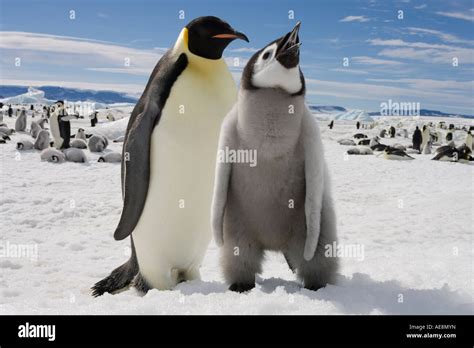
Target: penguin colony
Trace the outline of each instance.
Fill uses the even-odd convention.
[[[23,105],[16,109],[16,118],[14,124],[14,128],[8,128],[3,118],[3,111],[1,111],[0,128],[0,144],[7,144],[12,141],[18,151],[40,151],[40,160],[56,163],[70,162],[83,163],[88,163],[89,159],[85,151],[88,147],[91,152],[99,153],[100,155],[98,162],[121,162],[116,158],[121,158],[121,154],[107,149],[108,145],[108,139],[104,136],[100,134],[86,134],[84,128],[78,128],[76,135],[71,135],[70,121],[75,120],[82,117],[75,115],[68,115],[65,109],[63,101],[58,101],[52,105],[43,107],[41,117],[35,119],[34,116],[39,114],[34,105],[26,109]],[[13,109],[10,105],[6,114],[13,118]]]
[[[381,138],[390,137],[404,140],[408,138],[408,130],[402,127],[404,123],[400,122],[396,125],[391,125],[387,128],[381,129],[376,135],[369,139],[367,135],[363,133],[355,133],[352,138],[343,138],[336,141],[341,145],[348,146],[355,146],[345,152],[349,155],[365,155],[374,154],[378,157],[390,160],[414,160],[413,155],[434,155],[431,160],[465,163],[473,162],[474,158],[472,154],[472,130],[467,126],[456,128],[453,123],[447,128],[444,122],[440,122],[435,126],[432,121],[420,126],[416,126],[413,132],[410,144],[404,145],[399,143],[385,144],[381,142]],[[456,145],[453,139],[455,134],[458,141],[458,145]],[[378,126],[373,123],[372,128]],[[334,127],[334,121],[331,126]]]

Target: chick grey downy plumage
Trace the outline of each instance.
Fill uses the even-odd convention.
[[[50,145],[50,139],[49,132],[46,130],[41,130],[38,134],[36,140],[34,144],[34,148],[38,150],[42,150],[47,149]]]
[[[255,275],[261,272],[261,265],[265,250],[282,251],[290,267],[296,272],[306,288],[315,290],[335,281],[335,275],[338,268],[338,258],[325,256],[325,247],[336,241],[336,219],[331,197],[328,171],[325,162],[319,126],[306,105],[304,77],[299,68],[299,23],[292,31],[259,51],[251,58],[244,71],[237,103],[223,121],[218,148],[221,153],[227,149],[257,151],[257,165],[252,167],[247,163],[231,163],[218,160],[212,208],[212,226],[216,243],[221,247],[221,259],[225,279],[231,290],[240,292],[249,290],[255,286]]]
[[[105,150],[108,145],[108,141],[106,137],[102,135],[93,135],[93,136],[89,138],[88,146],[90,151],[93,152],[101,152]]]
[[[27,120],[26,111],[23,109],[22,109],[20,114],[17,119],[15,123],[15,131],[18,132],[23,132],[26,130],[27,124]]]

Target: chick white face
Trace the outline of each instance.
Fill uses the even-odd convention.
[[[244,70],[243,79],[243,84],[244,88],[280,88],[290,94],[294,94],[304,90],[304,81],[299,66],[299,48],[301,44],[298,35],[300,24],[299,21],[292,31],[271,43],[255,54],[251,59]]]
[[[273,44],[265,48],[260,54],[255,64],[252,79],[252,83],[255,87],[262,88],[281,88],[291,94],[296,93],[301,90],[302,84],[300,75],[299,64],[294,67],[287,68],[278,61],[276,57],[278,47],[277,43],[273,43]]]

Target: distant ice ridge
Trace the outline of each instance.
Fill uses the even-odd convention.
[[[345,110],[344,108],[338,108],[334,107],[330,108],[326,106],[324,109],[320,108],[316,109],[311,107],[313,113],[318,119],[323,120],[341,120],[352,121],[369,122],[373,122],[374,120],[366,111],[358,109],[351,109]],[[343,109],[343,111],[339,110]]]
[[[50,104],[54,102],[45,98],[45,93],[37,88],[29,87],[26,93],[11,97],[0,100],[5,104]]]
[[[368,115],[368,113],[363,110],[355,109],[351,109],[344,112],[338,113],[333,116],[333,119],[338,120],[355,120],[363,122],[372,122],[374,121],[372,117]]]

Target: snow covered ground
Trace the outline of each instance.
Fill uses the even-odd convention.
[[[473,314],[472,251],[473,211],[473,165],[431,161],[432,155],[414,155],[414,161],[391,161],[375,156],[345,156],[348,147],[337,144],[339,138],[351,138],[356,131],[353,121],[337,121],[333,130],[328,130],[325,120],[321,126],[327,161],[330,169],[338,217],[338,230],[341,244],[363,247],[363,254],[342,258],[339,283],[314,292],[303,289],[289,270],[282,255],[269,253],[255,289],[245,295],[228,292],[218,265],[218,249],[213,243],[209,246],[201,271],[203,280],[181,283],[172,291],[152,290],[142,298],[132,289],[118,294],[92,298],[89,288],[126,260],[130,252],[129,241],[114,242],[113,233],[121,213],[120,164],[97,162],[98,154],[87,153],[89,160],[88,164],[65,163],[59,165],[40,161],[39,153],[35,151],[17,152],[14,145],[22,135],[14,135],[11,142],[0,144],[0,210],[2,225],[0,238],[0,314],[442,314]],[[411,134],[415,124],[421,125],[431,119],[423,118],[415,120],[408,118],[380,118],[375,130],[359,130],[373,136],[388,124],[396,125],[400,119]],[[113,122],[102,121],[95,130],[112,139],[121,134],[126,125],[126,119]],[[17,257],[10,251],[17,247],[31,248],[30,254]],[[88,119],[72,121],[73,130],[83,126],[89,134]],[[383,143],[410,143],[409,139],[398,137],[394,139],[382,139]],[[446,123],[473,124],[467,119],[446,119]],[[111,143],[109,149],[120,152],[122,143]],[[457,144],[461,143],[465,133],[456,131]],[[4,117],[7,124],[12,128],[15,118]]]

